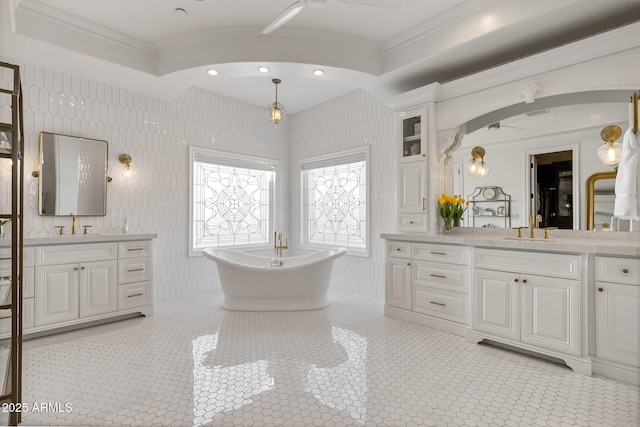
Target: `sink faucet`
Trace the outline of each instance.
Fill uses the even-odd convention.
[[[76,220],[76,215],[75,215],[72,213],[71,212],[72,222],[71,234],[74,235],[76,234],[75,224]]]
[[[529,227],[529,237],[533,239],[535,237],[534,232],[534,228],[535,228],[534,224],[533,215],[529,215],[528,217]]]

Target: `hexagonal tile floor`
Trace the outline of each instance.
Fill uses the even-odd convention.
[[[470,344],[463,338],[384,316],[382,300],[335,290],[331,307],[316,311],[264,313],[230,312],[219,308],[220,293],[200,295],[157,304],[154,317],[137,318],[26,341],[24,347],[24,400],[28,409],[23,415],[23,425],[101,426],[105,425],[176,426],[206,425],[211,426],[418,426],[441,425],[495,426],[584,426],[639,425],[640,388],[616,380],[578,375],[565,366],[491,346]]]

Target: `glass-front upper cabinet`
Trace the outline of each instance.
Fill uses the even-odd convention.
[[[412,112],[401,115],[401,149],[399,155],[400,162],[411,161],[422,159],[426,156],[426,138],[422,137],[426,134],[426,118],[421,114],[416,114],[416,112]]]

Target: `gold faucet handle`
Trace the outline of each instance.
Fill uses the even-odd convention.
[[[87,229],[93,227],[90,225],[84,225],[82,226],[84,230],[83,229],[83,234],[86,234],[84,235],[88,234],[87,231]]]
[[[60,229],[59,230],[58,234],[61,235],[65,234],[63,232],[63,231],[65,227],[66,226],[55,226],[54,228]]]
[[[543,228],[544,232],[544,239],[548,239],[548,231],[551,230],[555,230],[559,228],[557,227],[545,227],[547,228]]]
[[[525,227],[521,226],[522,227],[514,227],[512,228],[518,231],[517,237],[519,238],[522,238],[522,229],[526,229],[529,227],[523,226]]]

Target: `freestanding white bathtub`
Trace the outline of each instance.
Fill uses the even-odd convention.
[[[327,296],[334,262],[336,258],[345,255],[347,251],[343,248],[327,250],[302,256],[285,257],[283,267],[270,267],[272,258],[226,249],[207,248],[203,251],[204,256],[216,262],[221,286],[224,296],[222,307],[229,310],[250,311],[284,311],[322,309],[330,304]]]

